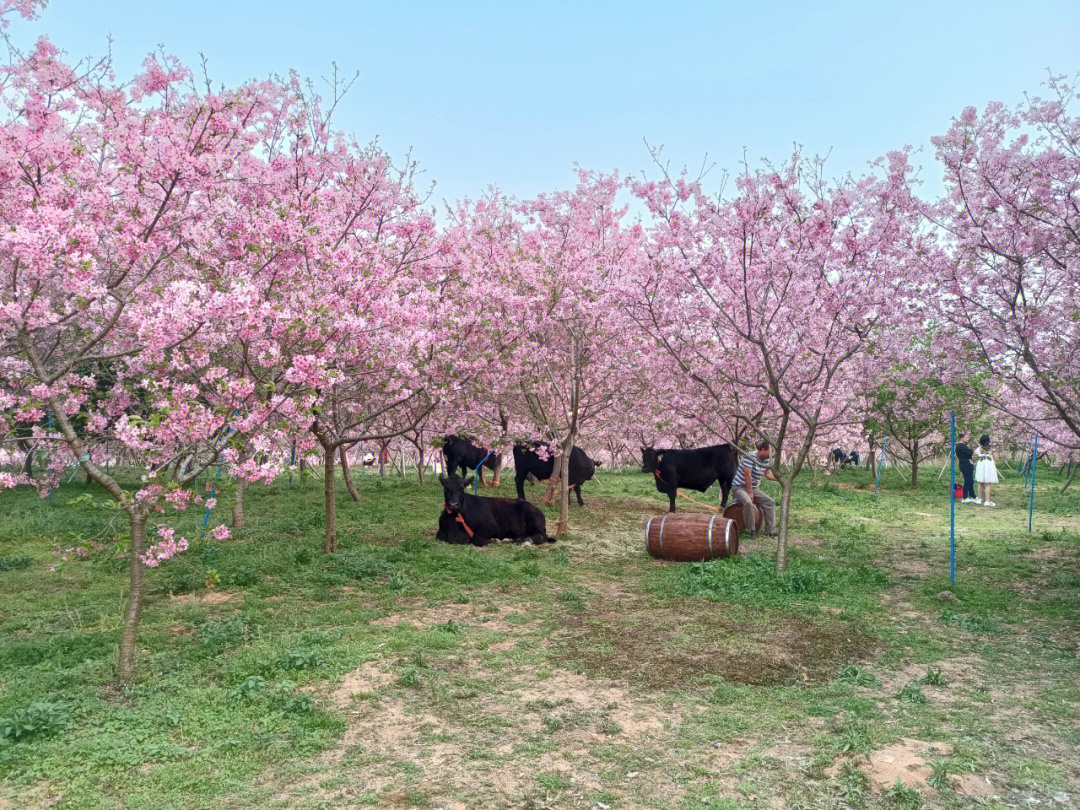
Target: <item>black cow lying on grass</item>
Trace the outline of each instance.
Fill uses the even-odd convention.
[[[515,468],[515,483],[519,499],[525,500],[524,483],[529,476],[542,481],[550,479],[554,472],[555,454],[549,454],[547,459],[542,459],[536,450],[546,445],[542,442],[532,442],[527,444],[516,444],[513,449]],[[592,460],[580,447],[575,446],[571,452],[569,462],[569,488],[575,492],[579,507],[584,505],[581,493],[581,483],[592,478],[597,467],[601,466],[601,462]]]
[[[737,449],[728,443],[701,448],[686,450],[642,447],[643,464],[642,471],[654,475],[657,490],[668,495],[670,503],[669,512],[675,512],[678,488],[687,488],[705,492],[714,482],[719,481],[721,492],[721,507],[726,506],[733,479],[737,471],[739,455]]]
[[[451,435],[444,437],[443,452],[445,457],[447,474],[457,474],[459,466],[463,476],[471,472],[478,472],[481,485],[487,486],[484,477],[484,467],[493,471],[497,471],[498,454],[488,449],[476,445],[466,437]]]
[[[446,542],[459,544],[470,543],[477,546],[484,546],[495,540],[506,538],[518,542],[530,541],[538,545],[545,542],[555,542],[546,532],[546,519],[540,509],[526,501],[506,498],[476,496],[466,493],[466,488],[472,485],[473,477],[464,480],[456,475],[439,475],[444,491],[444,512],[440,517],[437,538]]]

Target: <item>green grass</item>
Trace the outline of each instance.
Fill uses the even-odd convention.
[[[1035,532],[1027,534],[1025,493],[1010,474],[995,494],[996,511],[958,504],[957,585],[948,582],[947,488],[928,467],[916,492],[890,470],[876,499],[865,469],[816,482],[805,474],[796,488],[788,571],[775,574],[775,543],[747,536],[737,559],[690,565],[657,563],[642,550],[644,518],[667,507],[646,475],[605,470],[585,485],[586,509],[571,508],[571,535],[550,547],[450,547],[432,539],[443,496],[435,483],[360,475],[361,503],[338,491],[340,553],[321,553],[321,481],[298,476],[248,490],[246,530],[226,542],[198,538],[201,510],[160,516],[194,543],[187,553],[147,572],[148,596],[140,633],[138,677],[121,689],[112,683],[126,582],[124,526],[102,492],[72,481],[46,500],[27,490],[0,494],[0,806],[79,808],[413,806],[541,806],[730,808],[767,806],[773,800],[799,807],[961,806],[946,781],[970,766],[1000,786],[1046,797],[1055,790],[1080,791],[1080,662],[1080,489],[1061,495],[1054,473],[1040,469]],[[948,742],[954,754],[935,760],[936,785],[924,793],[874,788],[851,767],[825,772],[840,756],[872,753],[901,738]],[[233,488],[221,486],[217,518],[226,516]]]

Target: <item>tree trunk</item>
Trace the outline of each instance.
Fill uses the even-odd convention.
[[[495,464],[495,468],[493,471],[493,477],[491,485],[493,487],[499,487],[501,480],[501,475],[504,463],[504,455],[500,453],[496,455]]]
[[[573,446],[573,442],[571,438],[569,447],[564,449],[560,461],[560,486],[559,515],[556,530],[556,536],[561,536],[568,532],[569,499],[569,474],[568,470],[570,454]]]
[[[424,487],[424,455],[422,437],[421,439],[413,443],[417,453],[416,469],[420,486]]]
[[[131,537],[131,545],[129,559],[129,591],[119,651],[117,678],[122,682],[130,680],[135,673],[135,658],[137,646],[137,633],[141,615],[144,593],[144,570],[141,557],[145,552],[146,537],[145,533],[147,516],[139,506],[134,506],[129,514]]]
[[[335,461],[335,455],[333,446],[324,445],[324,488],[325,510],[325,530],[324,553],[334,553],[337,549],[336,526],[335,479],[334,475]]]
[[[244,514],[243,501],[246,490],[248,486],[248,482],[243,477],[238,477],[236,492],[232,507],[232,528],[238,531],[242,530],[244,526]]]
[[[1061,490],[1062,494],[1066,491],[1072,482],[1076,474],[1078,464],[1074,461],[1071,465],[1071,469],[1068,477],[1066,481]]]
[[[26,452],[23,465],[23,474],[29,478],[33,478],[34,446],[30,445]]]
[[[549,507],[554,505],[556,493],[560,489],[561,481],[562,462],[560,457],[553,459],[553,468],[551,477],[547,481],[547,486],[544,494],[541,499],[541,504]]]
[[[792,495],[793,483],[788,477],[784,476],[781,481],[781,498],[779,506],[779,517],[777,559],[776,565],[778,573],[782,573],[786,570],[787,562],[787,551],[790,505]]]
[[[913,489],[918,489],[918,462],[919,458],[918,453],[918,442],[916,441],[913,446],[912,456],[911,477],[911,484]]]
[[[351,498],[356,502],[360,502],[361,498],[359,493],[352,480],[347,455],[347,447],[341,446],[338,451],[345,484]]]

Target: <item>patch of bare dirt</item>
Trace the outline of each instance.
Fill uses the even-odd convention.
[[[880,675],[881,691],[888,696],[893,695],[909,683],[920,681],[927,671],[927,666],[912,663],[904,666],[900,669]]]
[[[898,781],[906,787],[926,792],[933,790],[928,781],[933,773],[930,762],[950,756],[953,748],[947,743],[922,741],[908,738],[904,739],[873,752],[868,757],[860,756],[842,758],[826,770],[826,775],[836,776],[845,762],[851,762],[868,777],[876,791],[882,793],[893,787]],[[987,778],[972,774],[950,775],[956,793],[967,798],[986,797],[994,793],[993,786]]]
[[[517,807],[524,797],[538,793],[538,777],[544,773],[558,774],[571,783],[575,792],[603,790],[599,777],[603,763],[593,754],[598,747],[623,744],[664,745],[682,721],[682,710],[657,703],[616,682],[591,679],[579,673],[557,670],[545,678],[532,671],[517,671],[497,693],[486,693],[459,704],[423,690],[387,689],[387,674],[370,661],[346,678],[335,700],[346,702],[347,728],[339,746],[317,757],[313,775],[276,788],[278,801],[292,803],[304,796],[315,796],[333,806],[343,806],[363,795],[377,794],[382,807],[409,804],[422,794],[428,807]],[[348,704],[345,684],[377,692],[377,699]],[[523,758],[516,748],[526,740],[550,741],[550,747]],[[329,787],[323,784],[331,776],[345,773],[350,777]],[[678,791],[673,782],[664,791]],[[410,763],[406,776],[401,764]]]
[[[1072,549],[1055,546],[1045,546],[1039,548],[1033,549],[1026,554],[1029,558],[1040,560],[1054,560],[1071,559],[1077,556],[1076,551]]]
[[[428,608],[416,609],[388,615],[372,621],[373,625],[384,627],[396,627],[405,623],[420,631],[452,622],[459,625],[469,623],[480,625],[487,630],[502,632],[510,632],[515,628],[506,621],[506,615],[516,612],[512,606],[501,605],[494,609],[488,610],[480,605],[471,602],[463,604],[449,603]]]
[[[191,593],[176,595],[170,597],[174,604],[181,605],[191,605],[195,604],[208,605],[214,605],[223,603],[232,599],[233,593],[226,591],[210,591],[201,595]]]
[[[373,694],[394,681],[394,676],[392,672],[381,669],[379,661],[368,661],[352,672],[345,675],[341,684],[330,694],[331,701],[335,706],[342,707],[348,706],[354,697],[361,694]]]
[[[635,740],[645,735],[653,738],[673,730],[683,719],[680,712],[650,703],[646,708],[624,686],[615,683],[592,680],[579,673],[560,671],[555,675],[515,690],[515,699],[522,702],[528,708],[543,710],[551,706],[553,711],[598,715],[602,722],[615,724],[606,726],[613,738],[627,738]],[[600,740],[600,734],[593,734],[596,740]]]
[[[750,623],[736,622],[727,615],[724,605],[689,600],[661,604],[644,601],[609,603],[562,615],[565,629],[552,640],[563,648],[562,658],[593,673],[602,674],[665,691],[703,674],[719,675],[732,682],[757,685],[823,682],[832,679],[843,664],[867,658],[880,643],[833,620],[814,620],[777,612],[770,613],[768,621]]]
[[[383,627],[395,627],[403,623],[407,623],[418,629],[431,627],[451,621],[458,623],[464,622],[473,616],[476,606],[470,602],[466,604],[445,604],[422,610],[391,614],[372,621],[372,624]]]

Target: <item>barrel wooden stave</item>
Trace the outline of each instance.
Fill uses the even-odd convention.
[[[655,557],[677,561],[701,561],[724,558],[738,554],[738,531],[734,522],[719,515],[708,515],[696,513],[668,513],[651,518],[646,525],[646,542],[648,551]]]
[[[737,527],[737,533],[741,535],[747,528],[744,519],[742,505],[736,502],[731,504],[724,509],[723,516],[726,518],[734,521]],[[750,529],[752,532],[756,532],[760,527],[762,519],[762,514],[760,509],[755,506],[754,510],[755,526]]]

